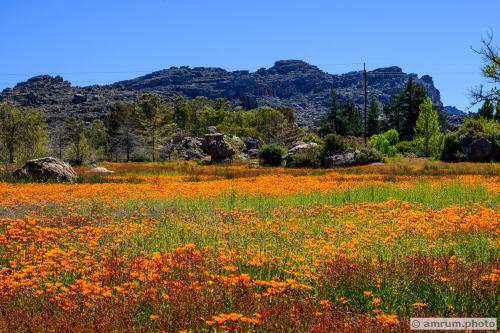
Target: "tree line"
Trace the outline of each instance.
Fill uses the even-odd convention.
[[[133,102],[118,102],[109,106],[106,118],[87,122],[73,117],[54,123],[49,130],[44,113],[35,109],[18,107],[10,104],[0,104],[0,158],[6,163],[21,163],[30,158],[51,154],[61,159],[72,161],[76,164],[94,160],[122,161],[141,160],[159,161],[169,159],[176,137],[202,137],[210,126],[216,126],[219,131],[229,135],[253,137],[260,139],[264,143],[274,143],[284,145],[289,145],[305,133],[296,124],[293,109],[286,107],[261,107],[247,111],[239,107],[233,108],[230,102],[222,98],[211,100],[205,97],[197,97],[193,99],[181,97],[173,101],[166,101],[154,94],[144,94]]]

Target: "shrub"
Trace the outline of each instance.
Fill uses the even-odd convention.
[[[440,159],[446,162],[457,162],[461,160],[462,154],[460,151],[460,145],[459,134],[455,132],[456,133],[450,133],[445,135],[444,139],[443,148]]]
[[[320,167],[322,159],[322,149],[318,146],[305,149],[299,150],[287,159],[286,167],[308,167],[315,168]]]
[[[345,140],[340,136],[336,134],[332,133],[327,135],[324,138],[324,150],[325,154],[342,151],[346,150],[348,146]]]
[[[388,141],[390,146],[392,146],[396,145],[399,141],[399,134],[396,129],[391,129],[382,134]]]
[[[392,157],[396,155],[397,150],[395,146],[399,141],[399,135],[397,131],[392,129],[382,134],[377,134],[372,136],[368,142],[368,146],[377,150],[386,156]]]
[[[389,142],[385,137],[383,134],[374,134],[370,139],[368,143],[368,147],[375,149],[385,155],[387,155],[389,146]]]
[[[415,141],[401,141],[395,145],[396,151],[401,154],[416,154],[418,150],[418,148]]]
[[[322,145],[324,142],[322,138],[315,133],[314,132],[310,132],[300,138],[299,140],[306,143],[315,143],[319,145]]]
[[[362,148],[358,154],[356,154],[355,161],[355,163],[361,165],[368,164],[376,162],[382,162],[383,158],[382,154],[378,151],[372,148]]]
[[[259,153],[259,158],[263,165],[272,166],[280,166],[283,160],[283,156],[287,153],[286,149],[282,146],[274,144],[268,144],[263,146]]]

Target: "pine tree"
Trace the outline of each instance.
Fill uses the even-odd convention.
[[[130,159],[130,156],[137,144],[137,135],[139,124],[139,111],[136,103],[123,103],[119,102],[107,108],[109,111],[106,120],[106,130],[108,139],[107,146],[107,153],[111,158],[114,153],[116,161],[118,158],[118,153],[120,150],[125,152],[127,163]]]
[[[425,87],[420,84],[415,84],[412,77],[410,77],[403,91],[392,99],[384,109],[384,112],[387,118],[387,122],[388,128],[396,129],[400,134],[402,140],[411,140],[414,135],[414,128],[420,112],[419,107],[426,97]]]
[[[326,116],[320,121],[320,125],[319,132],[324,135],[331,133],[337,132],[340,126],[339,121],[340,123],[340,117],[339,112],[340,114],[338,99],[334,88],[331,86],[330,93],[330,107]]]
[[[342,112],[341,117],[342,121],[339,123],[343,124],[343,128],[339,129],[338,134],[343,135],[347,135],[358,136],[362,135],[363,129],[363,121],[360,112],[352,101],[347,101],[342,108]]]
[[[438,113],[432,108],[432,102],[430,98],[426,98],[423,103],[419,106],[420,112],[419,116],[416,123],[415,129],[415,135],[417,141],[421,147],[422,151],[425,156],[430,156],[431,153],[436,153],[438,150],[438,148],[440,133],[438,117]]]
[[[368,111],[367,120],[367,133],[369,137],[380,132],[379,116],[379,104],[374,96],[373,98],[372,96],[370,103],[370,107]]]

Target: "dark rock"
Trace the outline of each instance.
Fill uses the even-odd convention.
[[[78,104],[85,102],[87,99],[87,97],[83,94],[75,94],[73,97],[73,103]]]
[[[472,162],[485,162],[490,161],[493,150],[493,146],[492,142],[485,138],[478,138],[473,136],[468,133],[460,135],[460,146],[466,160]]]
[[[247,150],[246,154],[247,154],[249,159],[257,159],[259,155],[259,149],[251,149]]]
[[[210,155],[212,163],[223,163],[231,160],[235,152],[228,139],[224,134],[220,133],[214,133],[212,134],[206,134],[202,143],[202,148],[205,154]]]
[[[241,137],[241,140],[244,142],[245,146],[245,151],[248,151],[254,149],[260,149],[261,145],[261,143],[259,139],[251,137]]]
[[[45,157],[28,161],[26,163],[23,167],[14,171],[13,177],[17,179],[25,179],[27,180],[45,182],[51,180],[61,182],[68,182],[73,181],[77,178],[77,174],[70,165],[51,157]]]

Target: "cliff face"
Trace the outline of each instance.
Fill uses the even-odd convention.
[[[290,106],[296,111],[297,119],[300,125],[311,126],[329,107],[329,89],[333,84],[341,101],[352,99],[360,108],[363,103],[363,81],[362,72],[351,72],[340,75],[334,75],[322,71],[317,67],[299,60],[278,61],[269,69],[262,68],[254,72],[244,71],[236,71],[230,72],[220,68],[200,67],[195,68],[183,67],[176,67],[151,73],[147,75],[105,86],[73,87],[60,77],[39,76],[19,84],[12,89],[6,89],[0,96],[0,100],[12,101],[21,105],[37,106],[46,110],[51,118],[69,115],[77,115],[86,119],[101,117],[105,114],[107,104],[116,101],[127,101],[135,99],[141,92],[152,92],[157,93],[168,99],[179,93],[189,97],[204,96],[211,98],[225,97],[236,105],[241,105],[247,109],[263,105],[275,106],[282,105]],[[425,75],[419,78],[416,74],[406,74],[398,67],[387,67],[368,72],[368,94],[376,97],[382,104],[386,104],[392,96],[402,91],[409,77],[413,77],[415,81],[423,84],[436,107],[442,108],[439,91],[435,88],[431,76]]]
[[[48,118],[49,124],[65,119],[71,116],[79,118],[85,121],[90,121],[104,118],[107,113],[107,106],[115,102],[120,101],[124,102],[133,101],[140,96],[140,92],[132,90],[122,89],[112,86],[102,86],[96,85],[84,87],[79,87],[71,86],[70,82],[66,81],[60,76],[53,77],[46,75],[42,75],[31,78],[24,82],[19,83],[13,88],[7,88],[0,95],[0,102],[10,102],[22,106],[39,108],[45,111]],[[171,98],[172,94],[161,93],[165,99]]]
[[[351,72],[340,75],[333,75],[322,71],[315,66],[299,60],[276,61],[273,67],[268,69],[262,68],[255,72],[241,71],[229,72],[219,68],[190,68],[186,67],[172,68],[156,72],[127,81],[118,82],[113,86],[135,90],[159,91],[177,92],[192,97],[202,95],[211,98],[224,97],[246,108],[251,108],[262,105],[276,106],[281,105],[286,105],[295,109],[300,125],[310,125],[327,111],[329,104],[329,89],[333,84],[341,101],[352,99],[360,107],[363,103],[363,81],[362,72]],[[389,67],[367,72],[368,84],[368,92],[370,96],[374,95],[382,104],[386,104],[392,96],[402,91],[409,77],[412,76],[416,82],[423,84],[436,107],[442,108],[439,91],[435,88],[432,78],[426,74],[420,78],[414,74],[406,74],[398,67]]]

